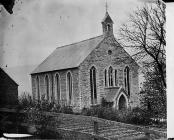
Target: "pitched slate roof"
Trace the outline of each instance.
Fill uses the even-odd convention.
[[[13,79],[13,78],[10,78],[12,77],[8,74],[7,73],[4,69],[0,67],[0,73],[1,77],[0,78],[0,82],[4,82],[5,79],[3,79],[3,75],[5,75],[10,79],[11,79],[11,82],[12,80],[14,84],[18,86],[19,86]],[[2,78],[2,79],[1,80],[1,78]]]
[[[107,100],[105,101],[112,102],[118,97],[121,92],[124,92],[127,97],[128,97],[127,93],[123,87],[108,87],[110,88],[105,88],[106,95],[105,99]]]
[[[107,91],[106,98],[105,96],[106,101],[111,102],[113,102],[115,98],[116,95],[118,95],[118,91],[119,92],[121,87],[110,87],[112,88],[107,88],[105,89],[110,91],[108,93]],[[112,91],[113,89],[113,93]]]
[[[104,38],[103,35],[79,42],[64,46],[56,48],[57,49],[43,61],[31,74],[45,72],[57,70],[72,68],[78,67],[84,60],[97,46]]]

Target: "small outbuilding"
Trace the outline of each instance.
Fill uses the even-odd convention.
[[[0,69],[0,105],[1,107],[7,105],[13,105],[17,104],[18,100],[18,84],[4,71],[1,67]]]

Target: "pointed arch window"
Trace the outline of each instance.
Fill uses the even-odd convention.
[[[60,78],[58,74],[56,74],[55,79],[55,92],[57,99],[58,102],[60,102],[60,95],[61,97],[60,90]]]
[[[36,84],[37,88],[36,86],[37,92],[37,100],[40,100],[40,88],[39,77],[37,76],[36,80]]]
[[[110,65],[108,72],[109,82],[109,86],[113,86],[113,69]]]
[[[118,86],[118,80],[117,76],[118,72],[117,74],[117,69],[115,69],[115,86]]]
[[[129,96],[130,94],[130,81],[129,76],[130,78],[129,73],[130,71],[128,66],[126,66],[124,70],[124,82],[125,88],[128,94]]]
[[[70,105],[72,101],[72,76],[70,72],[68,72],[67,75],[67,89],[68,101]]]
[[[105,77],[105,87],[107,87],[107,72],[106,68],[104,73]]]
[[[46,92],[46,98],[49,102],[49,87],[50,87],[48,75],[46,75],[45,80]]]
[[[90,72],[90,81],[91,95],[91,104],[96,104],[97,102],[97,94],[96,81],[96,69],[93,65],[93,67],[91,67]]]

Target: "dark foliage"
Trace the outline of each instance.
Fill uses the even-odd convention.
[[[81,114],[84,115],[89,116],[93,116],[97,117],[114,121],[122,122],[131,124],[144,125],[148,125],[152,124],[151,116],[149,112],[146,110],[139,108],[138,107],[131,110],[116,110],[110,107],[94,106],[90,108],[83,108]]]
[[[156,69],[154,69],[150,71],[145,73],[145,82],[143,83],[143,87],[141,91],[140,95],[142,95],[142,101],[141,99],[142,106],[150,112],[151,116],[151,117],[160,118],[166,118],[167,114],[166,110],[167,106],[166,97],[166,90],[163,85],[161,80],[160,79],[159,75],[157,73]]]
[[[18,103],[18,109],[26,109],[32,107],[36,106],[35,105],[35,104],[32,99],[32,98],[29,94],[25,94],[25,93],[19,98]]]
[[[101,106],[104,107],[112,107],[113,106],[113,102],[109,102],[105,100],[107,99],[103,98],[101,100]]]
[[[71,106],[62,106],[60,109],[61,114],[62,113],[69,114],[73,114],[73,110]]]

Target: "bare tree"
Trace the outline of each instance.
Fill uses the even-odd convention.
[[[157,0],[157,1],[151,4],[147,4],[142,7],[137,9],[134,13],[130,15],[129,20],[126,24],[123,24],[120,30],[120,39],[121,43],[124,47],[128,47],[132,49],[132,51],[137,52],[133,54],[134,59],[142,60],[143,63],[148,65],[149,68],[151,66],[157,68],[157,70],[161,78],[164,87],[166,88],[166,53],[165,49],[166,43],[165,37],[166,32],[165,27],[166,20],[165,13],[165,4]]]

